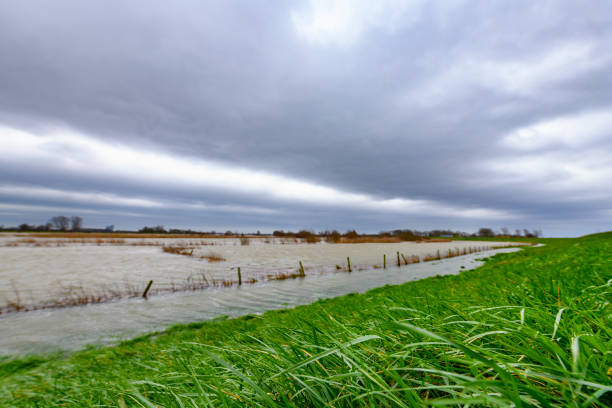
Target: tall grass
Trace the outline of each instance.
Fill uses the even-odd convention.
[[[0,406],[111,406],[150,407],[243,406],[268,407],[439,406],[564,407],[568,406],[601,407],[612,406],[612,234],[584,239],[551,241],[545,246],[493,257],[484,267],[458,275],[426,279],[397,286],[388,286],[359,295],[349,295],[285,311],[268,312],[264,315],[178,326],[164,333],[144,337],[110,348],[89,350],[63,357],[10,359],[0,365]]]

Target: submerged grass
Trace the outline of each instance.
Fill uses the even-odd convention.
[[[339,241],[334,243],[352,244],[359,243],[398,243],[403,242],[397,237],[388,237],[366,236],[359,236],[357,237],[341,237]]]
[[[226,261],[226,259],[220,255],[216,253],[210,252],[210,253],[203,255],[200,256],[200,259],[207,259],[209,263],[218,262],[222,262]]]
[[[124,298],[133,298],[140,297],[147,281],[137,284],[125,282],[102,285],[95,287],[85,287],[82,281],[62,288],[59,292],[52,294],[47,300],[22,300],[19,289],[13,286],[13,299],[6,299],[5,303],[0,303],[0,315],[11,313],[79,306],[109,302]],[[278,271],[271,273],[257,274],[258,278],[251,276],[241,281],[233,279],[216,279],[208,277],[203,273],[188,276],[185,280],[163,284],[156,283],[151,291],[147,292],[149,296],[188,291],[201,290],[245,284],[254,284],[261,280],[278,281],[305,277],[302,271],[295,272],[291,269]],[[434,255],[425,255],[421,258],[417,255],[401,255],[404,265],[437,260],[493,249],[505,248],[506,246],[465,247],[461,252],[458,248],[443,253],[439,251]],[[161,249],[165,253],[197,258],[213,263],[228,261],[218,253],[212,252],[203,255],[193,254],[198,242],[178,245],[162,245]],[[355,270],[380,269],[379,265],[357,265]],[[344,268],[335,264],[335,271],[352,272],[350,267]],[[399,257],[397,267],[402,264]]]
[[[28,357],[0,360],[0,406],[112,406],[116,407],[275,406],[299,407],[306,406],[497,406],[510,407],[533,406],[567,406],[602,407],[612,405],[612,233],[576,239],[548,240],[547,245],[492,257],[483,267],[453,276],[437,277],[317,302],[311,305],[254,316],[176,326],[163,333],[154,333],[110,348],[92,349],[65,356]]]
[[[162,251],[166,253],[181,255],[190,257],[194,255],[195,246],[169,245],[162,246]],[[209,263],[226,261],[226,259],[220,255],[214,252],[210,252],[207,254],[198,256],[199,259],[206,259]]]

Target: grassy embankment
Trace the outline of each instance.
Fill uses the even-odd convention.
[[[371,406],[466,405],[489,406],[612,406],[612,232],[576,239],[546,240],[547,246],[528,248],[518,253],[497,255],[479,269],[452,276],[434,278],[376,289],[361,295],[350,295],[288,310],[269,312],[262,316],[252,316],[173,327],[166,332],[142,337],[111,348],[85,350],[68,356],[36,357],[8,360],[0,364],[0,406],[186,406]]]

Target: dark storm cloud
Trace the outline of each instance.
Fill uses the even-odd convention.
[[[262,4],[253,2],[91,3],[63,1],[57,2],[2,2],[0,10],[0,125],[42,135],[50,128],[66,128],[95,139],[155,151],[251,169],[373,198],[362,207],[337,207],[268,195],[166,182],[155,185],[129,175],[109,177],[105,170],[86,174],[52,166],[46,161],[25,164],[0,158],[1,182],[7,186],[0,202],[21,198],[22,204],[75,205],[75,198],[9,194],[16,186],[46,187],[61,191],[91,191],[163,202],[166,208],[130,208],[148,220],[165,217],[167,224],[232,226],[292,226],[379,229],[401,226],[428,228],[445,226],[472,229],[485,222],[495,226],[534,226],[550,232],[573,234],[610,226],[612,189],[601,181],[612,176],[612,125],[604,116],[612,113],[611,45],[612,23],[606,2],[547,2],[382,2],[378,8],[366,2],[335,6],[330,2]],[[375,203],[396,198],[424,201],[435,209],[401,216]],[[184,216],[177,215],[177,203],[205,202],[209,209]],[[463,219],[451,210],[488,209],[485,213]],[[68,157],[81,152],[61,143],[58,154]],[[106,208],[99,202],[80,201],[82,209]],[[275,215],[249,213],[249,208],[275,210]],[[559,136],[557,121],[574,133]],[[223,211],[233,205],[244,206],[244,213]],[[591,112],[603,112],[594,130]],[[583,220],[583,224],[568,225],[566,219]]]

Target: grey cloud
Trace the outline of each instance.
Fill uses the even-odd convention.
[[[545,230],[571,234],[610,225],[610,216],[591,217],[609,208],[610,187],[602,184],[599,199],[575,200],[581,186],[546,196],[547,181],[490,182],[500,175],[481,166],[487,160],[512,163],[521,155],[498,143],[509,131],[575,112],[612,106],[612,60],[606,57],[612,41],[612,21],[606,1],[590,2],[587,9],[583,2],[486,2],[422,3],[416,13],[396,20],[393,29],[365,28],[351,45],[308,43],[295,32],[290,13],[305,5],[288,3],[270,5],[248,2],[189,2],[158,3],[6,2],[0,4],[0,124],[36,131],[50,125],[71,127],[94,137],[239,165],[384,198],[400,197],[433,200],[450,205],[478,206],[523,214],[518,223],[535,226],[541,219]],[[215,204],[244,204],[282,207],[285,217],[271,219],[264,216],[202,216],[204,224],[216,217],[220,225],[311,225],[381,229],[395,226],[474,228],[485,221],[502,227],[507,221],[490,219],[467,222],[453,217],[431,219],[426,216],[397,219],[390,215],[316,208],[218,192],[183,191],[169,184],[155,188],[130,181],[42,171],[34,164],[18,167],[0,159],[1,181],[163,198],[173,196],[189,201],[203,200]],[[549,63],[524,93],[503,82],[534,73],[547,55],[575,44],[590,47],[585,55],[571,49],[565,61]],[[584,148],[584,156],[595,150],[612,153],[612,137]],[[156,213],[147,215],[186,223],[179,215]],[[563,226],[569,218],[584,220],[584,226]]]

